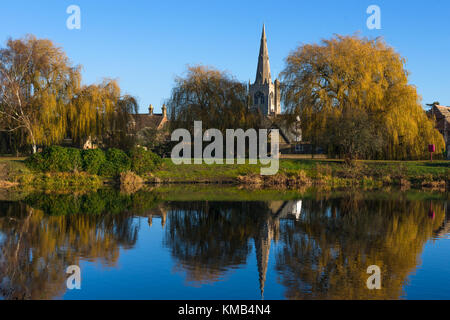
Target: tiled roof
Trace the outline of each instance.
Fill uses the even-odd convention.
[[[435,105],[434,104],[432,111],[436,119],[436,127],[439,131],[450,130],[450,107]]]
[[[161,114],[134,114],[133,117],[135,124],[135,128],[138,132],[139,131],[146,128],[155,129],[161,129],[167,121],[167,118],[165,117]]]

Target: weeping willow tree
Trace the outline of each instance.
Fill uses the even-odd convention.
[[[248,98],[247,89],[245,85],[237,81],[226,73],[215,69],[202,66],[190,66],[185,77],[178,77],[170,99],[168,103],[169,114],[174,128],[192,128],[194,121],[203,121],[203,128],[215,128],[223,131],[234,128],[257,128],[260,120],[258,114],[251,112],[248,107],[249,103]]]
[[[130,137],[128,127],[131,115],[138,112],[138,104],[134,97],[127,95],[122,96],[120,87],[115,80],[104,80],[101,84],[82,87],[68,106],[67,113],[69,136],[80,146],[86,141],[87,137],[101,141],[108,146],[121,147],[127,145],[127,138]]]
[[[6,48],[0,49],[0,110],[2,130],[12,132],[21,131],[25,132],[28,143],[32,145],[34,153],[38,144],[50,144],[59,142],[66,134],[67,120],[65,116],[67,106],[75,92],[79,89],[81,80],[80,67],[72,67],[64,52],[59,48],[55,47],[50,40],[39,40],[32,36],[28,36],[23,39],[13,40],[8,40]]]
[[[117,135],[125,137],[126,128],[129,114],[137,111],[137,104],[134,98],[127,96],[122,96],[118,84],[113,80],[105,81],[101,85],[81,86],[81,67],[72,65],[68,58],[61,48],[55,46],[50,40],[38,39],[31,35],[22,39],[8,40],[5,48],[0,49],[0,130],[22,137],[26,140],[27,144],[32,146],[33,152],[37,151],[37,145],[48,145],[57,144],[67,137],[73,138],[75,142],[80,142],[90,137],[117,138]]]
[[[420,98],[414,86],[409,84],[408,73],[405,69],[405,60],[381,39],[372,40],[360,38],[356,36],[338,36],[328,40],[323,40],[321,44],[304,45],[299,47],[286,58],[286,67],[281,75],[285,86],[283,96],[286,108],[290,114],[301,116],[303,135],[313,144],[325,148],[330,154],[348,156],[356,155],[363,158],[404,159],[418,159],[427,157],[427,144],[436,144],[437,150],[444,150],[444,140],[421,107]],[[365,125],[360,125],[360,119],[364,119]]]

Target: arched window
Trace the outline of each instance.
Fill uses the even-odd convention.
[[[255,97],[254,105],[255,103],[255,105],[264,104],[265,102],[265,98],[263,93],[261,92],[257,92],[254,97]]]

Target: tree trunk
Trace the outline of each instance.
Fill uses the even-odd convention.
[[[35,138],[33,132],[29,127],[28,129],[32,143],[32,153],[35,154],[37,153],[37,146]]]

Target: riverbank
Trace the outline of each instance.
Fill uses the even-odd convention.
[[[434,189],[445,190],[448,186],[450,179],[450,161],[356,161],[349,163],[337,160],[317,159],[281,159],[279,173],[273,176],[260,176],[261,165],[205,165],[174,165],[170,159],[164,159],[162,165],[154,172],[142,175],[143,182],[147,184],[230,184],[241,185],[251,188],[294,188],[314,186],[329,187],[354,187],[377,188],[385,186],[398,186],[403,188]],[[33,171],[27,168],[22,159],[9,159],[0,159],[0,188],[23,188],[30,187],[42,189],[95,189],[105,185],[119,184],[117,180],[88,174],[83,172],[75,173],[42,173]]]
[[[317,185],[321,186],[338,187],[361,186],[367,187],[398,186],[406,188],[434,188],[445,189],[450,179],[450,161],[356,161],[349,163],[338,160],[316,159],[281,159],[279,173],[273,176],[260,176],[260,165],[187,165],[174,165],[169,159],[165,159],[160,169],[152,174],[146,181],[153,183],[203,183],[236,184],[257,187],[292,187]]]

